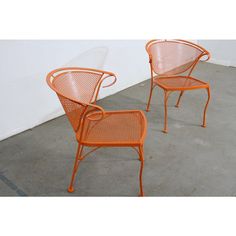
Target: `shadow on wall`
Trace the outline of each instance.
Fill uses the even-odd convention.
[[[103,69],[106,59],[108,52],[108,48],[106,47],[96,47],[98,48],[93,48],[86,51],[82,53],[75,57],[65,64],[62,66],[67,67],[74,67],[72,66],[79,67],[83,67],[99,69]]]
[[[107,47],[95,47],[97,48],[92,48],[83,52],[79,54],[68,62],[62,65],[61,67],[81,67],[99,69],[103,69],[107,56],[109,51]],[[42,122],[40,123],[44,123],[44,122],[52,119],[64,114],[64,110],[62,108],[60,103],[58,101],[59,106],[50,113],[43,117]]]

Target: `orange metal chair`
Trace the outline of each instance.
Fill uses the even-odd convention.
[[[176,91],[180,91],[179,97],[175,106],[179,108],[180,100],[185,90],[202,89],[206,89],[208,94],[208,99],[205,106],[203,118],[203,122],[202,127],[206,127],[206,113],[208,105],[210,98],[210,87],[208,83],[202,81],[195,78],[191,76],[193,70],[199,61],[201,59],[205,61],[209,60],[210,56],[209,52],[200,46],[188,41],[182,40],[150,40],[146,45],[146,50],[149,56],[149,60],[151,71],[151,86],[150,93],[147,106],[146,111],[149,111],[150,104],[154,87],[158,86],[164,90],[164,105],[165,117],[164,128],[163,132],[168,133],[167,111],[167,106],[168,98],[171,92]]]
[[[47,82],[51,89],[52,89],[56,92],[76,135],[76,138],[78,142],[78,148],[75,160],[71,181],[67,192],[73,192],[76,173],[80,163],[87,155],[101,147],[131,147],[138,153],[141,164],[139,173],[140,191],[140,195],[143,196],[142,177],[144,162],[143,146],[146,134],[146,127],[147,125],[146,118],[143,112],[138,110],[106,111],[101,107],[96,104],[99,91],[103,81],[109,77],[113,77],[113,82],[110,84],[102,87],[108,87],[112,85],[116,82],[116,77],[113,73],[105,71],[86,68],[69,67],[71,68],[62,68],[54,70],[47,75]],[[86,146],[94,148],[85,154],[83,154],[83,148]]]

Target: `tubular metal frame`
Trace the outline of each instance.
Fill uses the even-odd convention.
[[[157,86],[163,89],[164,91],[164,112],[165,116],[164,121],[164,126],[163,133],[168,133],[168,113],[167,109],[168,103],[168,99],[171,92],[176,91],[180,91],[180,93],[177,101],[175,107],[179,107],[182,96],[184,92],[184,91],[188,90],[201,89],[205,89],[207,90],[208,98],[204,109],[202,127],[206,127],[206,114],[209,102],[211,97],[210,90],[210,85],[207,83],[196,79],[192,77],[191,76],[192,73],[194,69],[202,57],[206,56],[208,57],[204,60],[201,61],[206,61],[210,59],[210,54],[207,50],[200,46],[191,42],[184,40],[179,39],[169,40],[161,40],[153,39],[155,40],[150,40],[146,45],[146,50],[149,56],[149,61],[151,74],[151,78],[150,91],[146,109],[147,113],[149,111],[150,107],[151,100],[153,92],[153,89]],[[182,76],[177,73],[173,75],[170,76],[166,75],[158,75],[158,74],[157,70],[155,73],[153,66],[152,55],[150,51],[150,46],[154,44],[162,43],[165,42],[173,42],[179,44],[184,44],[199,50],[202,52],[189,67],[185,70],[180,73],[183,74],[189,70],[187,76]],[[176,78],[179,77],[186,78],[186,83],[188,79],[189,79],[204,83],[200,86],[180,87],[170,88],[166,87],[160,83],[159,83],[163,78],[168,79]]]
[[[81,120],[78,126],[74,131],[75,131],[78,143],[78,147],[76,155],[73,169],[70,183],[68,189],[70,193],[74,192],[74,185],[76,174],[78,170],[80,162],[86,158],[90,154],[98,149],[102,147],[130,147],[134,149],[137,153],[139,157],[140,164],[139,177],[139,190],[140,188],[139,196],[144,196],[142,176],[144,164],[144,157],[143,148],[146,135],[147,125],[146,118],[142,111],[136,110],[126,110],[114,111],[113,113],[125,114],[129,113],[133,113],[137,112],[142,113],[144,120],[142,125],[144,131],[141,138],[140,138],[139,142],[129,142],[123,143],[111,142],[108,144],[102,143],[98,143],[84,142],[83,137],[84,125],[86,120],[97,121],[102,121],[106,114],[110,114],[113,112],[107,112],[101,107],[96,104],[100,88],[104,80],[111,76],[114,77],[114,81],[107,85],[103,86],[103,88],[109,87],[116,83],[117,78],[114,73],[109,72],[101,70],[94,69],[88,68],[68,67],[66,68],[60,68],[52,71],[48,74],[46,79],[47,83],[51,89],[55,91],[59,96],[64,97],[77,104],[86,107],[85,111],[83,112]],[[72,72],[75,71],[82,71],[89,72],[97,74],[98,73],[102,74],[101,78],[98,83],[93,93],[94,95],[90,103],[81,102],[73,97],[66,96],[54,86],[53,81],[57,77],[57,73],[61,75],[68,72]],[[83,154],[83,150],[85,146],[90,147],[94,147],[93,149],[85,154]],[[98,118],[92,118],[93,113],[98,113],[98,111],[101,116]],[[81,129],[80,133],[77,132]]]

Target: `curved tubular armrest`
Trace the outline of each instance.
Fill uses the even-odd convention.
[[[117,80],[117,78],[115,74],[110,72],[109,73],[109,74],[103,78],[102,77],[101,84],[102,84],[104,80],[110,77],[113,77],[114,78],[112,83],[111,83],[107,85],[102,86],[102,88],[106,88],[111,86],[115,84]]]
[[[84,129],[84,123],[86,119],[93,121],[98,121],[103,119],[105,115],[105,112],[103,108],[98,106],[94,104],[88,104],[90,107],[95,108],[84,113],[84,118],[83,118],[81,123],[80,126],[81,127],[80,138],[83,137]],[[92,118],[88,116],[97,110],[98,110],[102,113],[99,113],[102,115],[97,118]]]
[[[202,54],[201,59],[202,57],[207,56],[207,58],[202,60],[202,58],[201,61],[208,61],[211,57],[211,56],[209,52],[205,50],[206,51]]]
[[[85,116],[87,120],[88,119],[92,121],[98,121],[104,118],[105,114],[105,110],[101,107],[98,106],[94,104],[90,104],[90,107],[92,107],[95,109],[86,112],[84,115],[84,118]],[[93,118],[89,117],[90,114],[96,111],[97,111],[97,110],[101,112],[101,114],[100,112],[101,116],[97,118]]]
[[[84,102],[82,103],[74,99],[72,99],[68,97],[66,98],[70,100],[71,100],[71,101],[83,106],[92,107],[93,109],[84,113],[84,117],[86,117],[88,114],[97,110],[101,112],[101,117],[98,119],[89,119],[92,120],[99,120],[103,119],[103,118],[105,115],[105,110],[101,107],[97,105],[90,103],[86,103]]]
[[[97,101],[98,95],[102,84],[104,80],[110,77],[114,77],[114,78],[113,82],[107,85],[104,85],[103,88],[106,88],[111,86],[115,84],[117,80],[117,78],[114,73],[110,72],[105,72],[104,70],[104,75],[107,75],[103,77],[99,82],[97,86],[96,92],[95,96],[93,100],[96,101]]]

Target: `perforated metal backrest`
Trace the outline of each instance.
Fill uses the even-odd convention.
[[[105,71],[98,70],[85,68],[60,68],[49,73],[47,77],[47,82],[50,87],[56,92],[62,105],[69,120],[74,130],[74,131],[78,131],[83,116],[89,109],[95,106],[91,104],[97,99],[98,91],[103,80],[107,74]]]
[[[177,75],[189,70],[193,66],[199,61],[199,59],[205,55],[208,55],[207,61],[209,58],[209,53],[203,48],[191,42],[186,41],[182,40],[152,40],[146,44],[146,49],[149,55],[150,61],[151,62],[153,71],[157,74],[163,76]]]

